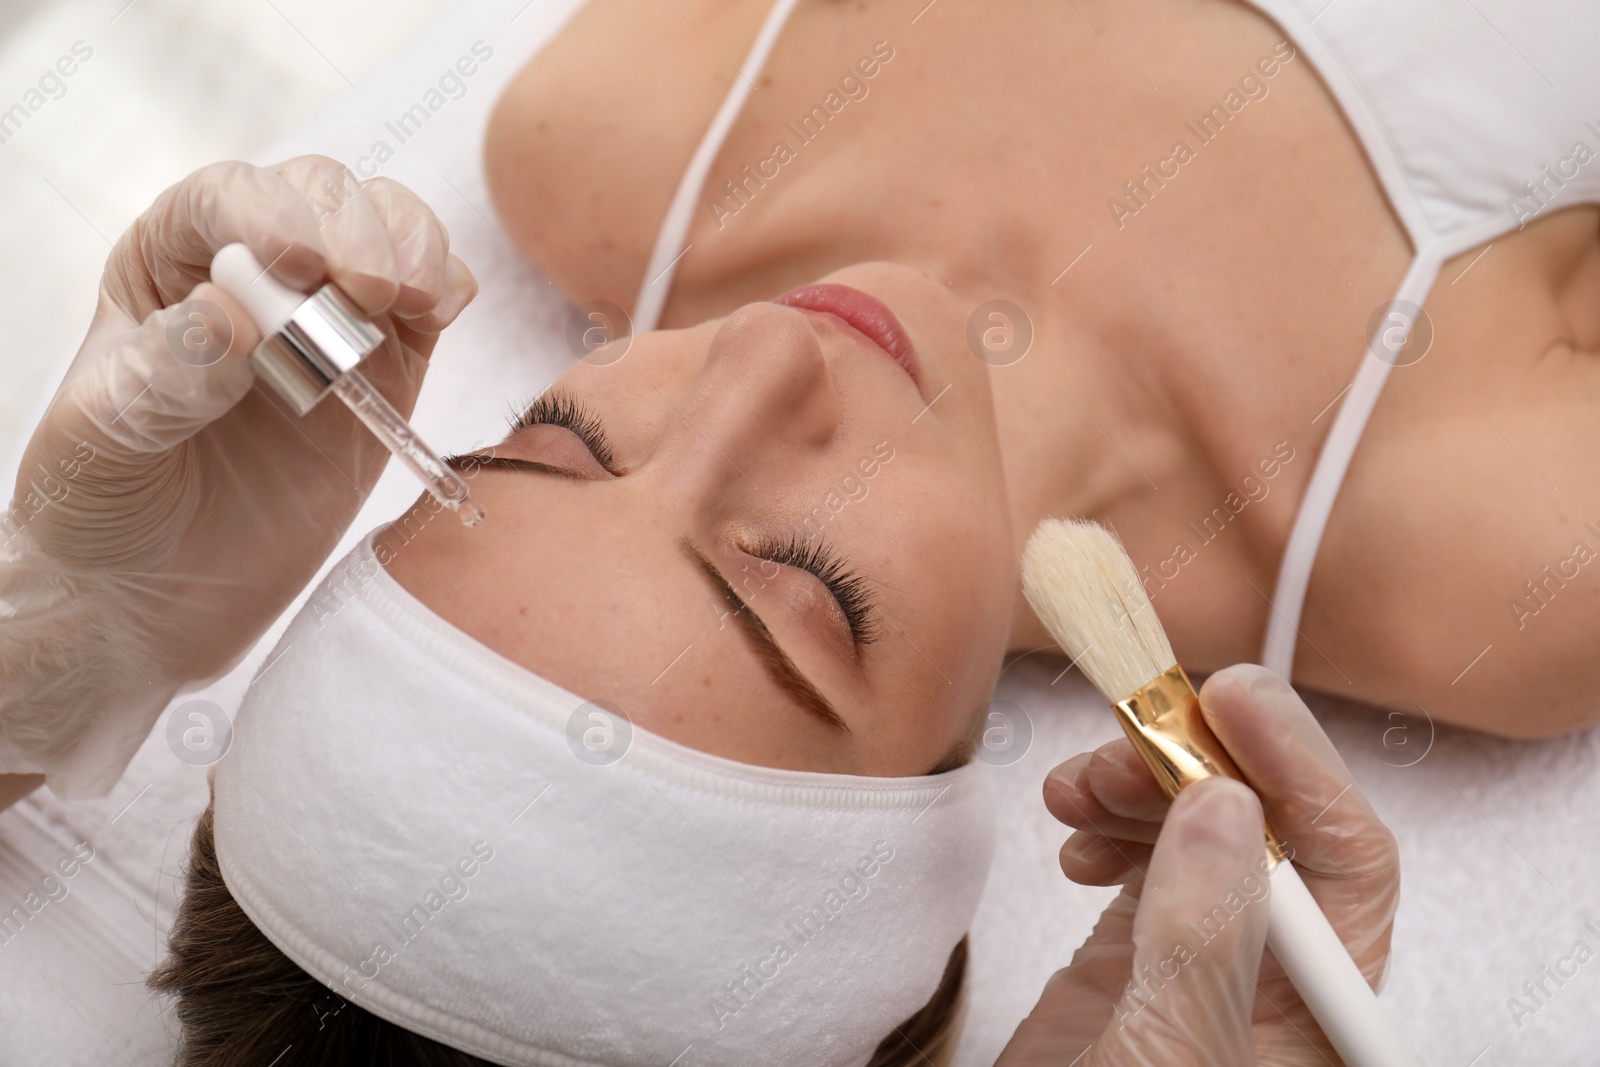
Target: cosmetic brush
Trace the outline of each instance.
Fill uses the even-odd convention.
[[[1114,535],[1091,521],[1047,519],[1034,531],[1023,554],[1023,589],[1036,614],[1070,657],[1109,700],[1132,744],[1169,798],[1194,781],[1220,775],[1243,781],[1242,775],[1204,721],[1196,691],[1178,662],[1132,561]],[[1415,1061],[1342,942],[1303,883],[1278,836],[1267,825],[1264,834],[1271,886],[1267,943],[1335,1049],[1350,1067],[1415,1067]]]

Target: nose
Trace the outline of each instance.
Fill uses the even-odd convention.
[[[718,326],[699,372],[678,396],[668,396],[678,410],[678,423],[662,442],[677,476],[695,482],[698,490],[713,490],[732,480],[742,480],[757,488],[789,480],[805,459],[826,449],[840,426],[840,402],[821,344],[804,311],[761,302],[741,308]]]

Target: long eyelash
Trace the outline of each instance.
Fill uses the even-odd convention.
[[[871,644],[882,634],[872,616],[873,606],[867,581],[853,572],[822,542],[809,539],[803,541],[792,534],[784,538],[763,539],[749,549],[752,554],[779,564],[796,567],[810,572],[828,588],[840,605],[856,642],[861,645]]]
[[[588,409],[568,394],[550,388],[539,395],[526,409],[519,412],[514,409],[510,417],[510,432],[513,433],[533,425],[556,425],[567,429],[578,437],[593,454],[599,465],[609,471],[613,469],[614,457],[600,420]]]

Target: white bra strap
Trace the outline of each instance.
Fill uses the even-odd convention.
[[[679,183],[662,224],[634,306],[632,332],[636,334],[657,329],[679,262],[686,251],[684,244],[704,182],[732,126],[742,110],[788,18],[799,0],[777,0],[761,27],[725,99],[706,130]]]
[[[1282,556],[1260,663],[1287,679],[1291,678],[1299,626],[1313,567],[1333,507],[1355,451],[1393,367],[1391,363],[1376,356],[1375,338],[1369,338],[1369,347],[1341,404],[1318,458]],[[1393,299],[1422,307],[1437,277],[1443,258],[1436,250],[1425,250],[1417,255]],[[1374,333],[1388,328],[1387,320],[1377,323]]]

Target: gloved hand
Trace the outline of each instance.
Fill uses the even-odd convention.
[[[1061,850],[1065,874],[1081,884],[1125,886],[1067,968],[1052,977],[1032,1014],[1019,1026],[998,1067],[1162,1067],[1197,1064],[1325,1067],[1341,1062],[1273,958],[1263,954],[1268,914],[1261,831],[1262,811],[1292,848],[1300,874],[1370,982],[1379,981],[1386,965],[1399,890],[1398,849],[1307,708],[1286,681],[1258,666],[1233,666],[1210,677],[1199,694],[1208,723],[1262,799],[1230,780],[1210,780],[1188,787],[1170,804],[1125,738],[1057,766],[1045,782],[1046,805],[1056,817],[1079,830]],[[1219,906],[1227,920],[1213,937]]]
[[[119,240],[105,266],[96,313],[68,375],[26,448],[9,513],[0,517],[0,772],[44,773],[58,795],[100,795],[110,788],[172,695],[219,677],[239,659],[324,562],[371,489],[389,455],[343,406],[330,398],[299,419],[254,379],[246,360],[261,338],[240,304],[206,280],[215,250],[240,240],[283,282],[308,293],[330,279],[383,326],[388,341],[363,363],[363,372],[402,414],[409,414],[438,334],[476,294],[476,283],[435,216],[410,190],[384,177],[362,182],[334,160],[307,155],[266,169],[232,161],[204,167],[165,191]]]

